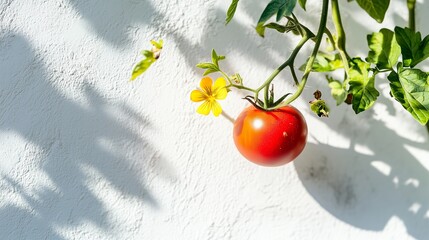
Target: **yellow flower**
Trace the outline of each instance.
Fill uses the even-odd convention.
[[[205,101],[198,107],[197,112],[204,115],[208,115],[212,110],[214,116],[218,116],[222,113],[222,109],[220,105],[216,100],[222,100],[226,98],[227,94],[226,82],[224,78],[218,78],[213,85],[211,77],[205,77],[201,79],[200,85],[201,89],[191,91],[190,99],[194,102],[198,102]]]

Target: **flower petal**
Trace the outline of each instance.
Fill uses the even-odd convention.
[[[222,113],[222,109],[220,105],[217,101],[213,101],[215,102],[212,102],[212,106],[211,108],[214,115],[215,116],[217,117],[218,116]]]
[[[204,115],[208,115],[210,112],[212,108],[212,103],[209,101],[205,101],[204,103],[200,105],[197,109],[197,113],[199,113]]]
[[[226,87],[222,88],[218,90],[217,91],[214,95],[215,99],[222,100],[226,98],[227,97],[227,93],[228,93],[227,89],[225,88]]]
[[[226,80],[222,77],[218,77],[220,78],[217,78],[215,82],[213,87],[213,91],[215,91],[219,89],[224,88],[226,85]]]
[[[209,77],[206,77],[202,78],[200,82],[200,86],[204,93],[208,95],[211,95],[212,93],[212,79]]]
[[[199,102],[207,99],[207,95],[203,92],[200,90],[193,90],[191,93],[190,97],[191,101],[195,102]]]
[[[213,96],[217,99],[221,100],[226,98],[228,92],[226,87],[226,82],[224,78],[220,77],[215,81],[213,89]]]
[[[220,77],[221,78],[216,79],[215,83],[213,87],[213,95],[216,99],[221,100],[225,99],[227,94],[228,94],[228,89],[224,86],[226,86],[226,82],[224,78]]]

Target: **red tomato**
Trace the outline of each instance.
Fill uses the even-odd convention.
[[[303,116],[297,109],[289,105],[273,111],[263,111],[251,106],[243,110],[235,122],[233,134],[235,145],[242,155],[250,161],[263,166],[279,166],[290,162],[296,158],[303,150],[306,144],[307,132],[307,125]]]

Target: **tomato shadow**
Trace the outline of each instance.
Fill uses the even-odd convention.
[[[294,163],[298,175],[309,194],[326,210],[337,218],[356,227],[373,231],[382,231],[393,217],[399,218],[403,223],[409,234],[418,239],[425,239],[429,234],[429,173],[428,169],[429,143],[426,135],[424,141],[416,141],[400,136],[392,129],[388,128],[383,120],[374,119],[371,111],[363,115],[354,115],[350,112],[344,116],[339,122],[334,122],[318,120],[321,128],[328,127],[328,132],[333,132],[319,139],[315,138],[308,143],[304,152]],[[317,129],[309,129],[310,134]],[[317,128],[317,124],[312,124],[313,128]],[[425,134],[423,126],[421,135]],[[335,140],[330,139],[336,135]]]
[[[110,101],[103,96],[90,84],[83,84],[80,90],[74,91],[82,97],[72,99],[56,87],[61,86],[63,91],[71,87],[67,84],[70,79],[67,75],[63,78],[49,72],[43,61],[43,57],[35,51],[29,42],[19,34],[11,33],[1,38],[0,58],[0,71],[3,75],[0,79],[0,134],[20,139],[26,143],[21,152],[2,159],[3,165],[9,162],[12,167],[5,171],[0,172],[0,189],[2,197],[0,208],[0,239],[65,239],[64,235],[57,234],[60,228],[79,228],[84,221],[107,232],[129,227],[121,223],[113,222],[115,214],[114,205],[125,204],[133,199],[136,205],[134,212],[137,216],[145,205],[156,210],[161,207],[146,182],[164,171],[159,166],[167,167],[163,158],[145,137],[154,129],[145,116],[129,107],[125,102]],[[116,194],[117,200],[112,206],[105,202],[104,194]],[[86,104],[76,102],[77,99],[85,99]]]

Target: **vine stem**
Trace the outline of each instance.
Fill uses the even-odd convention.
[[[347,75],[348,75],[349,67],[348,61],[350,57],[349,56],[346,51],[346,36],[342,22],[341,17],[338,1],[339,0],[332,0],[331,4],[332,10],[332,17],[337,33],[337,40],[335,43],[337,50],[338,50],[342,60],[346,74]]]
[[[409,17],[408,15],[409,21],[408,20],[409,25],[409,28],[414,32],[416,31],[415,10],[416,0],[407,0],[407,5],[409,13]]]
[[[318,31],[316,37],[316,42],[312,53],[306,65],[304,74],[296,92],[290,97],[285,100],[287,101],[285,101],[277,107],[275,108],[279,108],[288,105],[300,96],[303,91],[307,81],[317,54],[323,37],[323,35],[325,32],[328,13],[328,10],[329,0],[323,0],[322,10],[320,22],[318,29]],[[267,109],[270,110],[274,110],[274,108],[272,109]]]
[[[257,100],[258,94],[262,89],[264,89],[264,93],[265,99],[264,107],[267,108],[267,102],[269,91],[269,87],[271,83],[278,74],[285,68],[290,65],[293,65],[296,57],[299,52],[301,49],[310,38],[306,32],[303,37],[298,44],[288,59],[271,74],[268,78],[260,87],[256,89],[255,96],[255,101]]]

